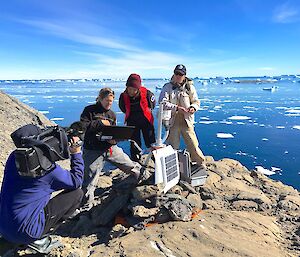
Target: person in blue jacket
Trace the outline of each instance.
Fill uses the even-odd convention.
[[[29,177],[19,175],[15,160],[15,150],[10,155],[6,163],[0,197],[0,234],[7,240],[13,243],[27,245],[35,242],[39,242],[39,239],[45,238],[65,220],[71,216],[80,205],[83,195],[81,187],[83,181],[84,167],[81,151],[81,147],[73,143],[69,148],[71,156],[71,170],[69,171],[64,169],[54,162],[51,170],[44,175],[39,177]],[[17,147],[20,147],[20,138],[37,135],[42,131],[36,125],[26,125],[19,129],[21,132],[18,139],[12,137]],[[59,190],[65,190],[52,198],[51,194]],[[72,137],[73,142],[77,142],[80,138]]]

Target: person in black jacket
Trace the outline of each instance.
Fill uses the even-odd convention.
[[[149,148],[155,141],[154,125],[153,124],[154,120],[152,112],[155,106],[155,97],[153,93],[149,90],[141,85],[141,77],[137,74],[131,74],[128,78],[126,85],[126,90],[120,95],[119,102],[119,106],[122,112],[125,113],[125,123],[129,126],[135,126],[135,130],[132,138],[141,148],[141,132],[142,132],[146,147]],[[138,161],[139,157],[139,150],[131,143],[130,151],[132,160]]]
[[[114,91],[109,88],[102,88],[100,91],[95,104],[85,107],[81,115],[80,120],[85,130],[83,149],[83,157],[85,166],[85,170],[83,187],[87,189],[86,197],[89,202],[93,200],[93,193],[97,185],[98,178],[103,168],[106,160],[110,162],[123,171],[133,175],[138,179],[140,176],[140,164],[132,161],[129,157],[121,148],[117,146],[115,140],[100,141],[97,137],[97,133],[105,126],[116,125],[116,116],[114,112],[110,110],[114,100]]]

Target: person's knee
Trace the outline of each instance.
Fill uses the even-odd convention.
[[[83,190],[80,188],[78,188],[73,191],[74,197],[74,199],[73,197],[75,203],[79,203],[80,204],[83,198],[84,194]]]

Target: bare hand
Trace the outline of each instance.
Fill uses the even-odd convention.
[[[190,106],[188,109],[188,112],[192,114],[196,112],[194,111],[196,111],[194,107]]]
[[[80,153],[81,151],[81,146],[78,145],[78,142],[80,142],[80,138],[78,137],[72,137],[71,142],[70,144],[69,142],[69,149],[71,154]]]
[[[188,109],[185,108],[181,106],[177,106],[178,112],[183,113],[188,113],[189,112]]]
[[[104,124],[102,125],[109,126],[111,125],[109,121],[110,120],[102,120],[100,121]]]

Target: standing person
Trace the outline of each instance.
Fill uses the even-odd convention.
[[[64,153],[71,152],[71,170],[69,171],[62,168],[57,164],[49,159],[50,163],[49,169],[33,169],[39,173],[33,175],[29,174],[25,176],[20,172],[26,168],[21,166],[23,163],[16,165],[18,159],[16,151],[11,152],[6,163],[0,197],[0,234],[7,240],[13,243],[27,245],[42,253],[47,253],[54,247],[57,242],[53,242],[50,237],[47,236],[65,220],[71,216],[80,205],[83,196],[83,192],[80,188],[82,184],[84,167],[81,152],[81,147],[74,144],[68,148],[67,144],[64,147]],[[30,147],[21,141],[26,138],[38,135],[42,132],[40,128],[31,124],[22,127],[15,131],[11,136],[16,146],[19,148]],[[44,148],[36,145],[34,149],[41,151],[47,156]],[[63,189],[64,191],[50,199],[52,193]],[[73,137],[73,142],[75,143],[80,139],[77,137]],[[35,163],[39,162],[35,159]]]
[[[114,92],[111,88],[102,88],[100,91],[95,104],[90,105],[85,108],[82,113],[80,119],[85,130],[83,150],[83,157],[85,165],[84,183],[83,187],[87,189],[86,198],[89,204],[93,201],[94,195],[94,190],[96,189],[99,176],[100,175],[106,161],[108,161],[123,171],[133,175],[139,180],[141,166],[137,163],[132,161],[127,154],[125,154],[121,148],[117,146],[115,141],[113,140],[100,141],[97,136],[97,132],[98,134],[104,126],[116,125],[116,115],[111,109],[115,97]]]
[[[120,95],[119,102],[119,106],[122,112],[125,113],[125,121],[128,126],[135,126],[135,130],[132,138],[141,148],[141,132],[142,132],[146,147],[149,148],[155,141],[154,125],[153,124],[154,120],[152,112],[155,106],[155,97],[153,93],[149,90],[141,85],[141,77],[137,74],[131,74],[128,78],[126,84],[126,90]],[[138,161],[139,157],[139,152],[136,148],[132,142],[131,144],[130,151],[132,160]]]
[[[194,114],[200,107],[200,102],[198,98],[197,93],[192,80],[186,77],[186,67],[179,63],[174,70],[174,74],[172,77],[170,82],[165,84],[160,94],[159,102],[165,101],[165,108],[173,111],[172,112],[170,123],[170,132],[167,141],[174,149],[179,149],[180,141],[180,136],[182,135],[188,151],[190,153],[192,161],[197,163],[198,166],[205,168],[205,157],[199,147],[198,139],[194,130]]]

